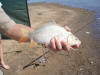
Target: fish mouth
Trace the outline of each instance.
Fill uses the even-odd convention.
[[[73,48],[79,48],[81,44],[81,43],[80,39],[77,44],[70,46]]]
[[[77,44],[75,45],[70,46],[73,48],[79,48],[80,44]]]
[[[70,46],[77,47],[79,47],[81,43],[81,42],[77,37],[72,34],[69,34],[68,39],[67,37],[67,42],[68,42]]]

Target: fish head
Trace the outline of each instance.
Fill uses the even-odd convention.
[[[72,47],[76,46],[79,47],[81,43],[82,42],[78,39],[80,38],[78,38],[71,33],[68,37],[67,40],[68,44]]]

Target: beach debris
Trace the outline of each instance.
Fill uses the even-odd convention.
[[[90,34],[90,32],[85,32],[86,34]]]
[[[34,63],[33,67],[35,68],[39,68],[40,64],[38,63]]]
[[[21,53],[23,51],[18,51],[20,50],[14,52],[18,53]]]
[[[32,48],[38,44],[43,44],[47,45],[51,42],[49,41],[54,37],[59,39],[59,41],[62,41],[63,40],[69,43],[69,45],[73,46],[74,45],[78,45],[76,44],[80,45],[81,43],[81,41],[75,36],[70,32],[68,31],[63,27],[62,27],[53,21],[48,23],[47,23],[43,25],[39,28],[32,32],[28,31],[29,30],[22,29],[22,30],[24,37],[22,37],[19,41],[20,43],[23,42],[29,38],[30,38],[31,42],[30,47]]]
[[[41,15],[43,14],[40,12],[36,14]]]
[[[91,64],[91,65],[95,63],[94,59],[92,58],[88,58],[89,64]]]
[[[82,71],[85,69],[81,68],[78,70]]]
[[[92,61],[90,61],[90,64],[94,64],[94,62]]]
[[[39,61],[41,63],[45,63],[47,60],[44,58],[40,58]]]
[[[85,69],[84,65],[82,65],[79,67],[79,71],[84,71]]]
[[[23,67],[23,69],[27,69],[26,68],[33,65],[34,67],[35,62],[44,56],[45,54],[49,53],[49,50],[47,51],[38,57],[34,59],[28,64]]]

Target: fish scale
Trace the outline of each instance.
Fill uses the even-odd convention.
[[[59,38],[60,42],[61,40],[65,40],[66,36],[69,36],[67,35],[71,33],[70,32],[66,32],[66,30],[58,26],[54,25],[49,25],[51,26],[43,26],[42,28],[35,30],[37,31],[32,32],[30,37],[34,38],[32,39],[39,43],[44,43],[48,44],[50,42],[51,38],[55,37]]]

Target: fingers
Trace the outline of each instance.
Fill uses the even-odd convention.
[[[61,42],[63,46],[63,48],[65,51],[69,51],[71,47],[70,46],[67,42],[63,41]]]
[[[56,48],[55,41],[53,37],[50,41],[50,48],[51,46],[54,51]]]
[[[56,38],[52,38],[50,42],[50,44],[48,48],[50,48],[55,51],[61,51],[63,48],[65,51],[69,51],[71,47],[70,46],[68,43],[63,41],[61,42]]]
[[[62,46],[60,42],[56,37],[55,40],[56,48],[59,50],[63,49],[62,48]]]
[[[57,38],[55,38],[55,37],[51,39],[50,44],[51,49],[55,51],[60,51],[62,48],[62,46],[60,42]]]
[[[65,29],[70,32],[72,30],[67,26],[65,26]]]

